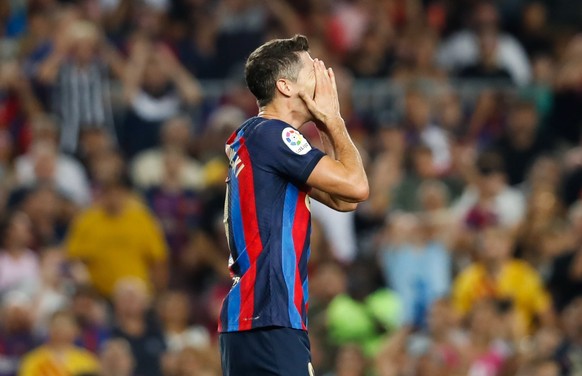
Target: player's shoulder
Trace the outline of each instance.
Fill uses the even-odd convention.
[[[251,132],[255,137],[260,138],[266,138],[278,136],[279,137],[284,129],[293,127],[287,123],[281,120],[277,119],[273,119],[255,118],[257,119]]]
[[[285,145],[292,148],[296,147],[299,148],[307,144],[307,141],[300,131],[284,121],[277,119],[265,119],[262,122],[258,123],[249,138],[270,148],[282,147]]]

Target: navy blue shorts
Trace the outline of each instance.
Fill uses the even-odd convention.
[[[267,327],[247,331],[222,333],[219,336],[222,368],[224,376],[313,376],[313,369],[311,365],[310,345],[308,336],[306,331],[282,327]]]

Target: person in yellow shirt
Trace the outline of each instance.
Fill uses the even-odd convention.
[[[78,333],[78,328],[72,313],[65,311],[58,311],[52,316],[49,328],[49,337],[47,342],[43,345],[25,355],[19,371],[18,376],[74,376],[84,374],[98,373],[100,368],[98,359],[88,351],[74,346],[74,341]]]
[[[534,317],[545,318],[550,309],[550,298],[537,271],[524,261],[512,258],[513,239],[509,231],[499,228],[489,228],[482,231],[479,247],[479,260],[468,267],[460,273],[454,282],[453,289],[453,302],[456,309],[460,314],[465,315],[471,310],[475,303],[483,299],[495,299],[509,302],[514,310],[517,328],[524,333],[531,327]]]
[[[99,293],[110,299],[116,282],[122,278],[130,276],[140,278],[154,290],[163,290],[167,283],[167,247],[160,227],[147,207],[130,192],[122,182],[123,163],[119,155],[112,153],[107,153],[98,157],[94,165],[94,174],[100,185],[100,194],[94,204],[74,220],[66,240],[67,255],[72,260],[81,261],[86,267],[93,285]]]

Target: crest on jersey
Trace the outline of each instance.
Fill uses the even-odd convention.
[[[295,129],[290,127],[286,127],[282,132],[282,138],[284,143],[295,153],[301,155],[305,154],[311,150],[311,146],[310,145],[300,132]]]

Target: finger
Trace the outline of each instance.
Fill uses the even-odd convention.
[[[314,61],[314,72],[316,84],[315,87],[315,91],[316,95],[321,92],[325,90],[324,73],[321,69],[321,61],[317,60],[319,61]]]
[[[328,68],[328,75],[331,81],[331,83],[334,93],[337,93],[337,87],[335,75],[332,68]]]
[[[317,113],[318,110],[315,102],[311,96],[307,95],[304,90],[299,92],[299,97],[303,100],[307,107],[309,111],[313,114]]]
[[[325,63],[319,59],[318,70],[319,68],[320,82],[317,83],[320,85],[320,91],[325,93],[328,94],[330,93],[332,89],[331,82],[328,75],[327,70],[325,67]]]

